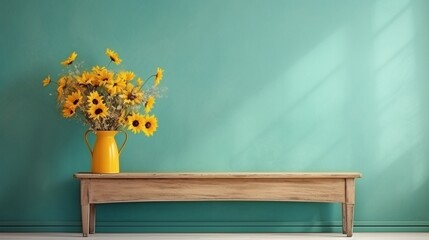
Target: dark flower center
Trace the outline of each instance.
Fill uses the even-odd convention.
[[[115,57],[114,59],[111,55],[110,57],[111,61],[114,61],[115,63]]]
[[[73,114],[74,112],[71,108],[70,110],[70,114]]]
[[[79,100],[77,99],[75,100],[74,100],[73,104],[76,105],[78,104]]]
[[[136,96],[132,95],[134,94],[129,94],[128,97],[129,100],[133,100],[136,99]]]
[[[148,130],[151,126],[151,123],[150,122],[147,122],[146,121],[145,126]]]
[[[102,113],[103,111],[103,110],[99,108],[95,110],[95,114],[97,114],[98,115]]]
[[[97,99],[93,99],[92,102],[93,104],[97,105],[98,104],[98,100]]]
[[[139,125],[139,121],[138,120],[134,120],[132,123],[132,124],[134,127],[138,127]]]

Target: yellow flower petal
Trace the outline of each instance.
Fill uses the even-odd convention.
[[[124,104],[134,105],[139,104],[142,102],[144,93],[140,89],[133,86],[132,84],[128,83],[125,89],[124,88],[121,95],[120,93],[120,96],[123,100]]]
[[[155,77],[155,88],[158,84],[159,86],[159,84],[163,77],[163,74],[164,70],[158,67],[157,70]]]
[[[151,116],[146,116],[144,119],[144,126],[143,131],[146,136],[152,136],[157,129],[158,126],[156,117],[153,115]]]
[[[45,87],[49,85],[51,81],[51,80],[50,76],[48,76],[41,82],[43,83],[43,87]]]
[[[62,111],[63,117],[68,118],[69,118],[75,115],[75,109],[74,109],[68,107],[64,107]]]
[[[146,114],[150,112],[151,111],[153,107],[155,102],[155,98],[153,96],[149,96],[149,97],[145,103],[145,109],[144,109]]]
[[[133,112],[127,119],[128,121],[128,130],[131,130],[134,134],[138,133],[142,131],[144,131],[144,126],[145,120],[144,116],[141,115]]]
[[[99,95],[100,94],[96,91],[92,91],[87,97],[87,102],[89,106],[93,105],[97,105],[101,103],[103,103],[103,97]]]
[[[122,61],[119,57],[117,53],[112,50],[111,50],[107,48],[105,54],[106,52],[106,54],[110,59],[112,61],[117,65],[119,65]]]
[[[67,96],[66,100],[66,104],[69,106],[74,106],[76,108],[80,106],[82,102],[82,98],[83,98],[80,92],[79,91],[75,91],[77,92],[74,92],[68,96]]]
[[[114,80],[112,79],[108,81],[105,85],[106,90],[108,91],[109,95],[113,96],[114,95],[121,94],[124,90],[126,87],[126,83],[122,78],[118,77]]]
[[[115,74],[104,67],[95,66],[97,67],[93,67],[92,72],[93,70],[94,76],[94,80],[93,78],[92,85],[95,86],[101,86],[105,85],[108,81],[112,80]]]
[[[70,56],[68,58],[61,62],[62,65],[67,66],[72,64],[75,60],[77,56],[77,54],[74,50],[74,52],[72,52]]]
[[[84,71],[81,75],[76,77],[76,80],[78,84],[83,85],[87,85],[92,84],[94,79],[95,79],[95,75],[93,73]]]
[[[137,82],[137,84],[140,89],[143,85],[143,82],[141,78],[140,77],[136,80]]]
[[[108,109],[104,103],[101,103],[97,105],[90,105],[89,109],[87,111],[88,115],[89,113],[89,118],[91,118],[93,120],[97,120],[101,118],[101,119],[107,117],[109,114]]]
[[[125,81],[130,81],[135,77],[135,73],[130,71],[122,71],[118,73],[118,76]]]

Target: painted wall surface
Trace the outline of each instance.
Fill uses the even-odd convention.
[[[132,134],[121,156],[121,171],[167,172],[278,171],[360,171],[364,177],[357,182],[356,231],[429,231],[429,0],[204,0],[114,1],[0,0],[0,227],[1,231],[80,231],[79,185],[72,175],[76,172],[90,170],[90,158],[82,137],[86,128],[74,120],[63,120],[56,105],[54,88],[42,88],[41,80],[49,74],[55,79],[63,70],[58,63],[75,50],[87,68],[96,64],[106,64],[105,48],[113,48],[124,60],[121,66],[143,76],[150,75],[159,65],[166,70],[162,84],[169,89],[164,98],[157,100],[155,111],[159,121],[159,131],[151,138]],[[338,231],[340,224],[340,206],[333,204],[223,202],[191,203],[153,203],[109,204],[98,207],[98,231],[168,232],[172,231],[247,232],[280,231]]]

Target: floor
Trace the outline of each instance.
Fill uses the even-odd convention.
[[[87,238],[83,238],[81,234],[73,233],[0,233],[0,239],[17,240],[54,240],[83,239],[122,240],[204,240],[254,240],[258,239],[269,240],[297,239],[304,240],[331,240],[335,239],[380,240],[429,240],[429,233],[354,233],[353,238],[348,238],[341,234],[329,233],[280,233],[242,234],[116,234],[106,234],[102,233],[91,235]]]

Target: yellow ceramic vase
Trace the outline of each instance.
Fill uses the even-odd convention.
[[[96,139],[92,150],[88,140],[88,134],[93,131],[89,130],[84,133],[85,142],[91,154],[92,158],[92,173],[119,173],[120,169],[119,164],[119,157],[122,150],[126,142],[128,137],[126,132],[120,131],[121,132],[125,134],[125,139],[123,143],[119,149],[119,151],[114,137],[119,131],[94,131]]]

